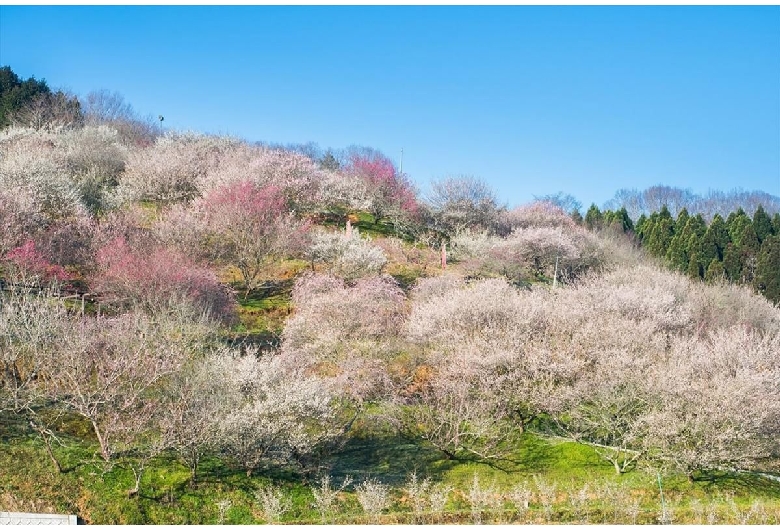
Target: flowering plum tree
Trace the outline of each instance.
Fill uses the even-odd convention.
[[[453,258],[461,262],[471,276],[503,276],[516,283],[555,277],[559,280],[572,281],[603,262],[603,252],[594,236],[575,226],[571,232],[565,232],[562,228],[542,227],[517,228],[505,237],[490,235],[486,232],[476,233],[467,230],[451,238]]]
[[[541,412],[553,412],[559,409],[563,394],[582,365],[581,361],[551,349],[544,341],[548,318],[545,294],[537,292],[521,292],[500,278],[469,283],[446,278],[421,280],[412,297],[412,309],[406,328],[406,338],[424,349],[426,364],[432,368],[432,374],[420,392],[412,395],[407,409],[414,432],[451,456],[466,451],[488,458],[500,457],[502,444],[517,426],[522,427]]]
[[[95,213],[107,210],[113,206],[114,192],[125,167],[125,163],[129,150],[120,141],[119,135],[115,129],[103,125],[85,127],[62,134],[60,139],[65,155],[65,164],[69,174],[79,189],[83,202],[90,212]]]
[[[419,209],[414,188],[411,182],[405,174],[399,172],[391,160],[379,152],[370,150],[362,152],[358,151],[352,153],[345,171],[349,174],[363,180],[367,185],[372,198],[369,210],[373,215],[376,222],[383,218],[390,216],[396,221],[404,217],[413,217],[417,215]]]
[[[234,313],[234,309],[230,294],[219,282],[211,270],[197,265],[181,253],[164,248],[156,248],[147,254],[132,250],[123,237],[118,237],[99,249],[97,253],[98,272],[92,279],[93,288],[103,296],[104,300],[126,305],[136,305],[148,311],[153,312],[187,303],[197,312],[206,312],[215,319],[230,320]]]
[[[304,376],[303,372],[277,355],[260,355],[256,349],[250,349],[244,354],[231,350],[221,350],[208,360],[219,374],[222,384],[219,396],[227,407],[219,420],[219,443],[223,450],[238,461],[249,475],[264,461],[288,462],[291,458],[304,456],[342,431],[337,420],[334,395],[317,376]]]
[[[28,239],[34,236],[41,229],[42,221],[29,195],[18,195],[8,190],[0,190],[0,254],[5,255],[8,251],[21,245]]]
[[[237,142],[231,139],[191,134],[172,134],[157,139],[153,146],[143,149],[133,150],[128,154],[125,171],[119,180],[117,195],[119,202],[144,200],[168,203],[192,200],[201,195],[198,184],[218,163],[222,153]]]
[[[319,231],[313,234],[312,243],[307,253],[312,263],[323,263],[330,272],[349,281],[353,281],[359,277],[379,273],[387,262],[387,258],[381,248],[371,244],[371,240],[361,237],[357,229],[353,229],[351,234]]]
[[[435,181],[431,185],[431,190],[426,199],[432,210],[435,223],[440,229],[450,234],[458,233],[467,228],[474,230],[489,230],[493,228],[499,214],[499,210],[495,194],[484,181],[473,177],[465,176],[458,176]]]
[[[48,135],[23,130],[0,141],[0,146],[3,155],[0,159],[0,186],[7,194],[18,198],[17,201],[24,203],[37,214],[41,223],[45,223],[54,219],[83,215],[86,211],[81,199],[81,193],[77,184],[71,179],[67,169],[64,153],[59,150]]]
[[[388,276],[376,277],[367,276],[357,280],[352,286],[347,286],[341,278],[323,274],[307,274],[298,279],[293,291],[293,302],[297,310],[288,320],[282,335],[282,351],[286,359],[293,359],[298,366],[307,367],[315,373],[330,376],[333,385],[359,404],[366,399],[381,396],[388,388],[387,364],[399,350],[398,337],[404,318],[404,296],[394,279]]]
[[[229,398],[225,394],[225,376],[222,354],[219,349],[189,359],[181,368],[169,377],[166,385],[160,390],[161,404],[154,419],[155,427],[160,434],[159,446],[173,450],[190,470],[190,481],[193,485],[197,479],[198,466],[204,454],[218,448],[221,436],[220,423],[227,414],[231,413],[231,408],[240,405],[232,400],[238,396],[231,394]]]
[[[196,181],[201,195],[205,196],[218,188],[228,188],[242,182],[252,183],[257,189],[274,186],[290,208],[300,212],[307,212],[317,208],[319,203],[323,198],[320,192],[326,179],[326,174],[316,166],[315,162],[302,154],[283,149],[279,149],[241,143],[236,143],[222,153],[218,164],[211,168]]]
[[[563,209],[548,201],[536,201],[530,204],[517,207],[500,213],[498,223],[498,233],[506,235],[519,228],[560,228],[567,233],[577,228],[576,224],[573,220]]]
[[[34,294],[13,290],[0,294],[0,411],[10,410],[16,412],[20,412],[36,401],[40,394],[36,392],[35,384],[39,380],[44,350],[56,347],[59,340],[67,331],[69,323],[65,308],[61,301],[54,298],[55,290],[42,290]]]
[[[777,409],[763,400],[776,401],[777,363],[767,355],[777,340],[779,310],[743,288],[694,284],[683,276],[646,265],[620,268],[580,283],[577,288],[556,290],[556,311],[550,314],[549,340],[559,351],[584,361],[559,411],[553,414],[562,429],[576,440],[591,445],[621,473],[641,458],[692,474],[695,470],[754,465],[761,458],[777,452],[772,433],[778,426]],[[712,305],[721,306],[726,318],[712,318],[719,312]]]
[[[287,208],[286,201],[279,188],[272,186],[260,187],[248,181],[242,181],[212,191],[198,205],[202,210],[202,219],[210,236],[209,246],[214,256],[236,266],[241,274],[247,294],[261,285],[260,276],[263,269],[269,262],[302,249],[306,240],[308,224],[297,219]]]
[[[652,408],[641,418],[647,433],[642,440],[644,450],[653,459],[692,476],[695,470],[742,469],[754,466],[763,459],[778,455],[778,436],[780,432],[780,365],[776,353],[780,348],[780,333],[763,335],[737,327],[716,331],[699,340],[693,341],[683,338],[674,341],[668,359],[649,370],[647,385],[654,399]]]
[[[293,302],[297,310],[288,321],[283,334],[283,348],[304,353],[312,360],[339,360],[362,351],[363,355],[380,356],[383,349],[380,343],[397,335],[404,320],[404,295],[394,280],[389,276],[361,278],[352,286],[348,286],[340,279],[329,275],[306,274],[297,281],[293,291]]]
[[[71,277],[61,266],[50,263],[37,248],[33,240],[27,240],[23,245],[8,252],[4,258],[6,270],[12,283],[18,286],[27,288],[38,287],[56,282],[63,282]]]
[[[129,312],[113,317],[90,317],[72,318],[66,331],[59,339],[55,347],[46,348],[41,354],[41,386],[47,397],[67,410],[82,417],[90,423],[99,442],[102,459],[110,461],[119,449],[132,447],[148,432],[162,400],[159,390],[169,376],[181,369],[185,361],[204,347],[213,329],[205,322],[180,318],[176,313],[160,314],[153,317],[139,312]]]
[[[36,236],[36,245],[42,254],[53,263],[70,270],[77,270],[83,274],[94,266],[94,249],[96,229],[98,225],[94,219],[86,216],[80,216],[68,219],[60,219],[53,222],[42,232]]]

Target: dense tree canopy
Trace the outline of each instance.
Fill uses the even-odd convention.
[[[39,129],[50,125],[69,126],[83,121],[83,117],[78,99],[61,91],[52,92],[45,80],[36,80],[34,76],[24,80],[14,73],[9,66],[2,66],[0,70],[0,129],[15,124],[30,126]]]
[[[676,222],[672,218],[669,209],[663,204],[660,211],[640,216],[633,232],[643,248],[650,254],[666,261],[670,266],[694,279],[703,279],[708,282],[727,281],[751,286],[774,302],[780,302],[777,292],[771,286],[780,281],[780,269],[773,267],[772,255],[774,244],[772,238],[778,235],[774,221],[759,203],[756,207],[752,220],[741,207],[728,213],[725,220],[719,213],[715,213],[708,225],[701,214],[690,215],[685,207],[680,208]],[[586,215],[585,224],[589,229],[604,230],[607,219],[622,217],[624,210],[616,212],[609,210],[602,212],[593,204]],[[633,230],[624,223],[621,231],[629,233]],[[621,225],[613,224],[616,229]]]

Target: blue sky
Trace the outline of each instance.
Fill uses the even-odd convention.
[[[80,95],[101,87],[120,92],[140,114],[164,115],[166,126],[280,143],[315,141],[323,147],[372,146],[397,160],[404,149],[403,168],[423,190],[431,179],[468,173],[486,180],[508,206],[524,203],[539,195],[565,191],[587,204],[602,204],[623,187],[642,189],[658,183],[704,191],[740,188],[780,194],[780,6],[660,6],[544,7],[394,6],[237,6],[233,7],[89,6],[76,7],[0,6],[0,62],[24,77],[45,78],[51,87],[68,89]]]

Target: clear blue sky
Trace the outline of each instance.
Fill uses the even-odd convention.
[[[0,11],[0,61],[21,76],[45,78],[53,88],[66,88],[80,95],[101,87],[122,93],[140,114],[164,115],[166,126],[282,143],[315,141],[323,147],[372,146],[397,159],[404,148],[404,169],[423,189],[432,178],[466,173],[486,179],[509,206],[527,202],[535,195],[566,191],[584,203],[604,204],[621,187],[645,188],[658,183],[688,188],[695,192],[738,187],[780,195],[780,7],[665,7],[397,6],[79,7],[1,6]]]

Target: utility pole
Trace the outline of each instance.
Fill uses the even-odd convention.
[[[401,148],[400,160],[399,169],[399,173],[402,174],[403,174],[403,148]]]
[[[559,248],[557,249],[554,274],[553,288],[557,288],[557,276],[558,268],[560,253],[560,245],[562,237],[562,229],[563,228],[559,227]]]

